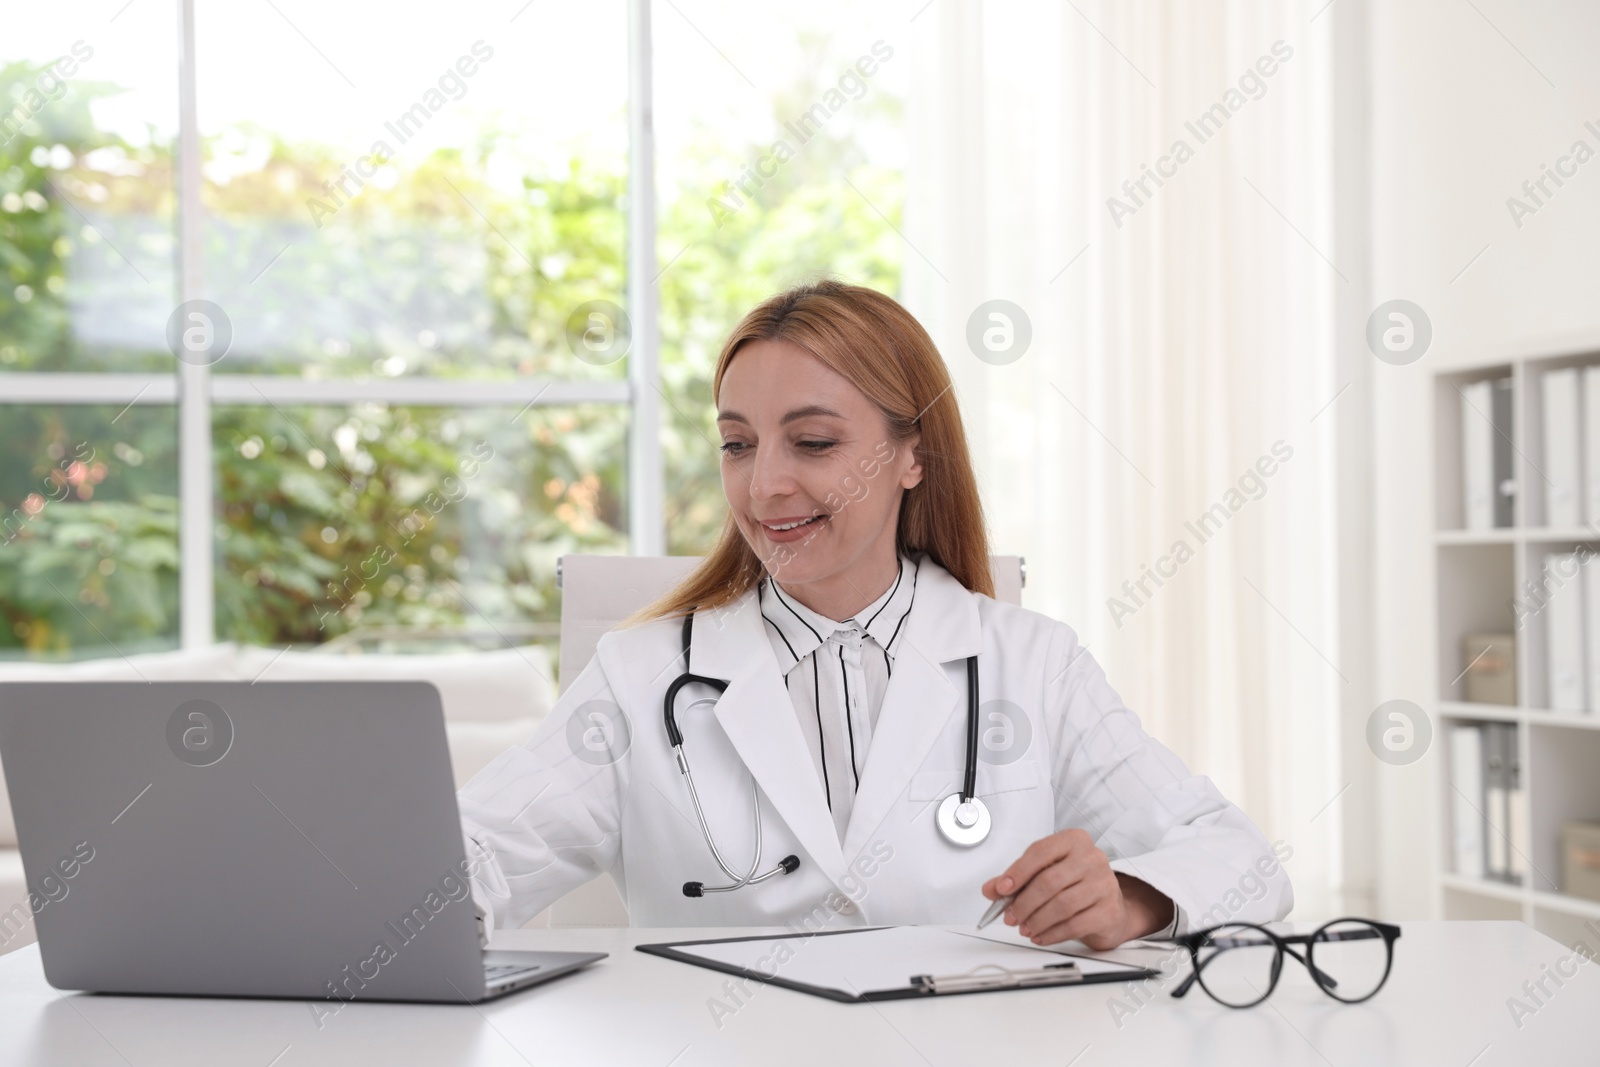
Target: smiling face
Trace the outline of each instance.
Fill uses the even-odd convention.
[[[902,495],[921,481],[923,471],[914,454],[917,438],[894,440],[884,414],[856,387],[792,341],[754,340],[740,349],[725,371],[719,392],[723,487],[733,517],[743,537],[784,590],[823,615],[838,620],[849,618],[888,589],[897,571],[896,533]]]

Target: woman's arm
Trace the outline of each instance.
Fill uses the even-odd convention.
[[[1070,629],[1062,625],[1052,637],[1046,677],[1058,679],[1047,695],[1047,720],[1055,762],[1053,776],[1058,832],[1037,842],[1006,872],[983,887],[990,899],[1021,889],[1007,916],[1044,944],[1075,937],[1097,948],[1176,927],[1174,932],[1230,920],[1261,922],[1283,918],[1293,905],[1292,889],[1278,853],[1243,812],[1227,800],[1206,777],[1192,775],[1170,750],[1143,732],[1136,717],[1110,687],[1097,663],[1077,642]]]
[[[457,793],[471,867],[473,898],[485,928],[517,927],[572,889],[612,867],[619,852],[619,826],[628,773],[626,721],[597,654],[528,741],[497,756]]]

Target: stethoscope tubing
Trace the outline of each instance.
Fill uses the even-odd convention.
[[[976,777],[980,721],[978,711],[979,685],[977,656],[967,658],[967,695],[968,707],[965,767],[961,802],[971,801],[976,795]]]
[[[675,700],[686,685],[699,683],[713,688],[720,695],[726,692],[729,683],[720,679],[697,675],[690,670],[693,610],[684,616],[682,639],[685,671],[668,684],[663,707],[663,718],[669,742],[687,785],[702,834],[720,870],[734,882],[724,886],[707,886],[698,882],[685,883],[685,895],[698,896],[713,892],[729,892],[798,869],[798,857],[788,856],[771,871],[756,875],[761,863],[763,836],[758,785],[752,776],[752,807],[754,822],[755,847],[750,871],[740,874],[723,858],[708,825],[684,749],[684,737],[676,720]],[[977,656],[968,656],[966,663],[967,687],[967,720],[965,762],[961,793],[946,800],[936,821],[942,835],[953,844],[969,848],[988,836],[988,813],[976,796],[976,780],[980,726],[978,704],[980,693]],[[963,817],[955,823],[957,809],[978,819],[977,825]],[[689,704],[691,708],[703,703],[716,704],[714,699],[702,698]]]
[[[755,857],[750,871],[741,876],[722,857],[716,845],[695,786],[686,755],[680,743],[674,750],[679,767],[686,781],[698,822],[715,861],[727,876],[736,880],[736,884],[725,888],[731,890],[752,882],[759,864],[762,845],[762,828],[759,812],[759,798],[757,788],[752,778],[752,792],[756,840]],[[707,700],[694,703],[711,703]]]
[[[663,719],[676,761],[687,785],[702,834],[718,866],[734,883],[722,886],[708,886],[697,882],[685,883],[685,896],[697,897],[716,892],[730,892],[752,884],[758,884],[780,874],[788,874],[799,867],[798,856],[787,856],[772,870],[758,876],[763,850],[763,828],[758,786],[752,775],[751,788],[755,843],[751,867],[742,875],[734,870],[721,855],[703,810],[684,749],[683,735],[676,721],[675,700],[684,686],[696,683],[708,685],[722,695],[729,685],[723,680],[696,675],[689,671],[693,616],[692,612],[685,616],[682,639],[686,670],[669,685],[664,702]],[[702,698],[691,703],[690,708],[703,703],[716,704],[714,699]]]

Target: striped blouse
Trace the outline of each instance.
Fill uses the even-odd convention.
[[[886,590],[852,618],[842,622],[829,619],[806,607],[769,577],[760,584],[759,598],[766,629],[824,791],[841,843],[846,836],[856,791],[893,667],[898,642],[915,594],[917,566],[902,556],[897,576]]]

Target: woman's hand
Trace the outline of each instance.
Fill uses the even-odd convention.
[[[1003,874],[983,884],[982,892],[990,901],[1016,892],[1003,918],[1036,944],[1051,944],[1076,938],[1095,950],[1111,949],[1126,941],[1161,930],[1171,922],[1174,906],[1169,898],[1138,878],[1111,871],[1107,855],[1095,846],[1088,832],[1070,828],[1034,842]]]

